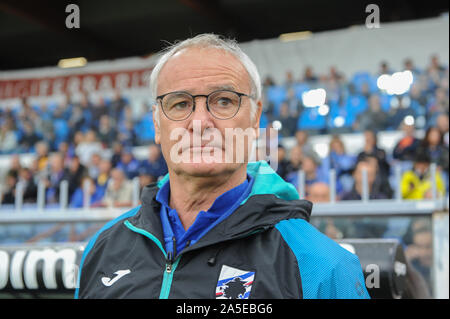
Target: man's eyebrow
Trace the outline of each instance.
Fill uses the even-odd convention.
[[[233,90],[234,92],[235,88],[233,85],[229,85],[225,84],[226,85],[220,85],[208,86],[208,90],[209,89],[213,91],[218,90]]]

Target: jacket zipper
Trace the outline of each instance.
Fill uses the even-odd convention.
[[[135,232],[145,236],[151,240],[159,247],[163,254],[165,258],[166,262],[164,271],[163,278],[159,299],[168,299],[172,283],[174,271],[175,271],[181,258],[182,253],[174,260],[174,256],[172,252],[166,253],[166,252],[161,243],[155,236],[147,231],[140,228],[136,227],[127,220],[124,223],[126,227]],[[233,239],[241,239],[255,234],[264,231],[274,226],[263,226],[247,233]],[[172,238],[175,252],[176,243],[175,238]]]
[[[133,225],[127,220],[124,223],[127,228],[148,238],[152,241],[159,247],[163,254],[165,258],[166,262],[164,271],[163,278],[159,299],[168,299],[173,278],[173,274],[177,267],[180,260],[180,255],[174,261],[173,252],[166,253],[160,241],[152,234],[140,228],[138,228]],[[174,240],[174,246],[176,243]]]

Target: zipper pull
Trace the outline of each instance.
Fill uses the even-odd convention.
[[[173,249],[173,257],[175,258],[177,254],[177,251],[176,240],[175,236],[172,237]]]
[[[167,255],[166,264],[166,272],[170,274],[172,270],[173,256],[173,254],[170,250]]]

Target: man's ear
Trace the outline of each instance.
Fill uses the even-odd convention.
[[[260,100],[259,99],[256,103],[257,106],[256,111],[254,115],[253,124],[253,128],[255,129],[256,137],[257,138],[259,138],[260,132],[259,128],[260,126],[260,120],[262,112],[262,101]]]
[[[160,134],[159,115],[158,105],[156,104],[155,103],[152,107],[152,118],[154,126],[155,132],[155,138],[154,136],[155,142],[156,144],[160,144],[160,140],[161,138]]]

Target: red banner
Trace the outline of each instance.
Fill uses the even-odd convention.
[[[142,69],[100,73],[90,73],[53,77],[31,78],[26,79],[4,80],[0,80],[0,99],[35,96],[48,96],[69,93],[75,93],[83,91],[89,92],[96,91],[104,91],[116,89],[138,88],[148,86],[151,72],[153,68],[146,68]]]

